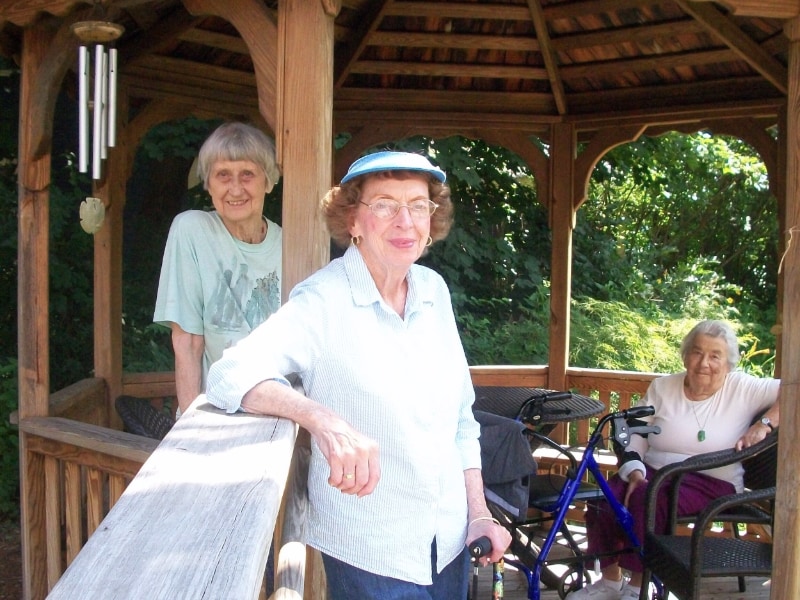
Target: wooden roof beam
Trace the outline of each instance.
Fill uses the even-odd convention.
[[[768,18],[789,19],[800,16],[800,4],[795,0],[718,0],[718,2],[730,10],[732,14],[740,16],[756,16]],[[712,1],[710,0],[696,0],[699,1]]]
[[[435,111],[423,112],[412,110],[400,110],[396,111],[388,110],[358,110],[336,111],[336,131],[343,132],[352,129],[360,131],[365,122],[381,122],[381,128],[403,128],[413,134],[433,130],[443,130],[454,131],[472,129],[483,129],[502,130],[543,135],[548,131],[551,124],[559,121],[558,117],[543,117],[539,115],[509,114],[494,114],[445,111]]]
[[[185,31],[189,30],[203,19],[199,17],[193,17],[184,8],[180,6],[147,30],[144,34],[137,36],[119,47],[123,58],[123,63],[134,59],[139,56],[151,54],[156,54],[172,45]]]
[[[42,3],[30,2],[13,2],[0,6],[0,20],[4,21],[8,21],[20,27],[26,27],[32,24],[43,11]],[[52,15],[62,17],[66,15],[73,9],[76,4],[76,0],[63,0],[59,1],[46,2],[46,12]]]
[[[530,66],[511,66],[487,64],[483,65],[476,65],[445,63],[425,63],[390,61],[358,61],[351,66],[351,73],[390,75],[487,78],[548,80],[548,74],[546,69]]]
[[[215,65],[163,56],[150,55],[141,57],[128,64],[126,69],[151,72],[148,78],[176,80],[183,78],[196,80],[195,84],[210,88],[209,83],[215,84],[228,84],[244,86],[255,91],[256,81],[254,74],[250,71],[242,71]]]
[[[685,12],[705,25],[707,29],[736,53],[755,70],[760,73],[785,95],[788,91],[788,75],[786,67],[769,54],[757,43],[750,38],[727,16],[710,4],[683,0],[675,0]]]
[[[247,46],[243,40],[239,37],[197,28],[192,28],[181,33],[178,37],[181,41],[187,42],[218,49],[237,54],[250,55]]]
[[[410,90],[343,89],[335,91],[334,100],[334,111],[337,122],[345,111],[377,110],[382,111],[403,110],[431,112],[439,111],[457,113],[480,112],[488,119],[489,115],[512,114],[525,115],[527,119],[536,114],[542,120],[553,121],[556,117],[551,94],[521,92],[498,94],[494,92],[466,91],[451,91],[431,90],[423,94]]]
[[[725,49],[686,53],[679,53],[667,55],[656,55],[639,58],[603,61],[565,66],[561,67],[561,75],[564,80],[616,74],[623,72],[647,71],[657,69],[667,69],[698,65],[719,63],[736,61],[738,57],[733,51]]]
[[[138,59],[129,64],[122,73],[122,80],[126,83],[131,97],[138,98],[166,100],[181,104],[192,103],[201,105],[206,110],[212,110],[224,115],[250,115],[257,112],[257,96],[255,76],[250,72],[237,71],[205,64],[157,56],[151,56]]]
[[[63,17],[70,13],[76,6],[91,7],[92,0],[49,0],[36,2],[26,1],[13,1],[0,4],[0,21],[9,21],[21,27],[26,27],[32,24],[41,14],[45,13],[59,17]],[[151,4],[153,0],[114,0],[112,5],[107,8],[111,10],[125,9],[144,4]]]
[[[595,107],[603,103],[608,106],[613,106],[612,101],[621,106],[623,99],[627,101],[620,111],[609,111],[602,113],[593,113],[575,114],[575,110],[565,119],[575,122],[578,130],[596,129],[613,124],[619,125],[646,122],[657,124],[681,123],[700,119],[750,117],[755,118],[770,118],[776,121],[785,101],[781,98],[759,98],[744,100],[739,97],[726,98],[728,90],[722,89],[717,85],[710,85],[705,89],[702,97],[695,96],[691,105],[678,102],[686,97],[681,91],[686,86],[672,86],[666,89],[656,88],[647,93],[628,91],[624,93],[616,92],[585,95],[581,98],[580,107],[586,106]],[[633,110],[626,108],[628,104],[638,106]],[[757,81],[750,81],[745,85],[756,85]],[[573,106],[580,103],[573,98]]]
[[[694,34],[705,30],[705,27],[692,18],[686,18],[654,24],[620,27],[612,29],[562,35],[551,39],[551,45],[555,51],[568,51],[583,48],[632,42],[640,42],[651,43],[656,39],[673,37],[678,34]]]
[[[376,31],[369,36],[367,45],[440,49],[472,49],[529,52],[539,51],[539,42],[534,38],[518,36],[458,34],[451,33],[446,35],[438,33],[399,32]]]
[[[547,73],[556,106],[559,114],[566,114],[568,110],[563,82],[559,74],[559,67],[557,57],[550,42],[550,37],[546,21],[543,15],[542,7],[539,0],[528,0],[528,5],[531,15]]]
[[[129,86],[131,97],[154,100],[161,100],[173,103],[182,103],[193,108],[190,112],[195,113],[200,110],[207,114],[213,114],[230,118],[237,116],[247,116],[251,121],[254,115],[259,115],[258,102],[255,94],[247,96],[222,92],[208,93],[201,90],[196,86],[183,83],[160,81],[152,81],[144,82],[140,79],[132,84],[123,75],[123,79]]]
[[[530,9],[524,6],[505,4],[490,4],[480,5],[472,3],[446,2],[437,3],[405,1],[391,3],[384,12],[387,16],[448,18],[503,20],[530,21]],[[588,14],[599,14],[634,8],[652,4],[651,0],[585,0],[581,2],[575,2],[564,4],[555,4],[543,8],[543,14],[546,20],[557,18],[573,18]]]
[[[445,2],[439,3],[405,1],[401,2],[390,2],[385,8],[384,16],[426,17],[443,18],[483,19],[516,20],[526,21],[530,20],[530,14],[527,7],[503,4],[492,4],[482,5],[471,3]]]
[[[615,13],[621,11],[640,8],[643,6],[650,6],[655,3],[653,0],[585,0],[576,2],[552,4],[544,8],[544,14],[547,20],[566,18],[568,19],[575,18],[587,15],[601,15],[605,13]]]
[[[334,90],[342,87],[351,71],[354,64],[368,45],[368,39],[377,29],[384,17],[387,7],[392,4],[392,0],[383,0],[374,7],[369,14],[364,16],[360,21],[363,25],[358,30],[351,33],[351,38],[356,42],[350,44],[345,52],[342,52],[340,56],[335,56],[334,75]]]

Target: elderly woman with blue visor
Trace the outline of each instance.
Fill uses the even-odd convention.
[[[368,155],[353,163],[344,178],[325,195],[321,206],[332,239],[347,251],[297,286],[284,306],[210,368],[207,396],[212,403],[231,412],[240,410],[289,418],[308,430],[313,442],[308,484],[310,505],[305,542],[322,553],[331,598],[449,600],[466,597],[469,568],[468,543],[486,535],[494,548],[482,561],[498,561],[511,540],[508,532],[493,520],[484,501],[478,426],[472,414],[474,391],[446,285],[436,272],[415,263],[433,242],[446,238],[452,222],[452,206],[444,172],[422,155],[387,151]],[[302,383],[302,393],[288,384],[294,376]]]

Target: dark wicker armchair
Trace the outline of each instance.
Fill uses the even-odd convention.
[[[155,408],[148,399],[122,395],[115,400],[115,407],[123,422],[125,430],[131,433],[159,440],[163,439],[174,424],[174,420],[166,413]]]
[[[644,543],[644,560],[645,566],[643,590],[647,590],[652,573],[662,582],[667,590],[682,600],[699,600],[700,586],[702,577],[738,577],[742,588],[744,575],[770,577],[772,566],[772,539],[764,542],[741,538],[737,535],[726,537],[706,535],[709,525],[716,522],[730,523],[735,533],[737,523],[758,523],[771,526],[774,506],[777,457],[777,431],[758,444],[740,451],[728,450],[698,455],[681,462],[661,468],[648,487],[646,532]],[[745,491],[720,498],[709,504],[704,511],[690,520],[676,518],[677,494],[683,474],[731,464],[742,460],[745,470]],[[670,517],[666,534],[655,534],[655,500],[658,488],[671,478],[675,481],[670,497]],[[679,522],[695,522],[691,536],[675,534]]]

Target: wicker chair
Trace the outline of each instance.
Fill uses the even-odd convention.
[[[115,402],[116,409],[122,420],[126,431],[139,435],[160,440],[164,438],[174,424],[174,420],[164,412],[157,409],[147,399],[124,395],[118,397]]]
[[[746,575],[770,577],[772,568],[772,543],[743,539],[736,535],[725,537],[706,535],[709,525],[716,522],[730,523],[736,534],[738,523],[757,523],[771,527],[774,507],[777,455],[777,430],[755,446],[738,451],[732,449],[698,455],[661,469],[648,487],[646,527],[643,558],[645,566],[642,598],[646,598],[646,591],[652,574],[656,576],[668,591],[682,600],[699,600],[702,577],[738,577],[742,589]],[[678,491],[683,474],[731,464],[741,461],[745,469],[745,491],[719,498],[712,502],[699,514],[689,519],[676,517]],[[667,534],[655,534],[655,499],[659,487],[670,479],[675,482],[670,494],[670,513]],[[675,528],[679,522],[695,522],[691,535],[678,535]]]

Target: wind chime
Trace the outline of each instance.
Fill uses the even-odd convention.
[[[78,159],[80,173],[88,173],[89,154],[89,118],[90,112],[92,117],[91,141],[92,149],[92,179],[99,180],[102,175],[102,163],[107,157],[108,148],[116,145],[117,62],[117,49],[113,47],[106,49],[105,45],[118,39],[124,31],[123,26],[103,20],[88,20],[78,22],[72,25],[71,29],[81,42],[78,56],[79,150]],[[90,86],[93,92],[90,97]]]
[[[117,49],[113,47],[106,49],[105,45],[117,40],[125,30],[122,26],[102,19],[76,22],[71,28],[80,41],[78,56],[78,75],[79,135],[78,162],[79,172],[87,174],[89,165],[89,149],[91,140],[91,150],[92,180],[101,180],[103,162],[107,157],[109,147],[116,147],[116,115],[118,63]],[[99,230],[104,218],[105,207],[101,199],[89,197],[80,206],[81,227],[90,234]],[[95,10],[100,6],[96,2]],[[90,114],[91,118],[91,135],[90,130]]]

